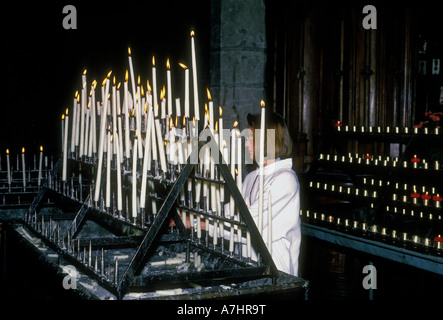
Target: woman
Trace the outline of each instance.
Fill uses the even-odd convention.
[[[272,221],[272,240],[271,255],[278,270],[298,276],[298,260],[300,248],[301,237],[299,211],[300,207],[299,184],[296,174],[292,169],[292,142],[286,125],[282,117],[274,113],[268,113],[265,126],[268,134],[265,134],[265,154],[267,158],[264,163],[264,178],[263,225],[262,236],[267,243],[268,227],[268,197],[271,196]],[[253,218],[257,226],[259,210],[259,167],[247,175],[243,183],[242,194]],[[250,157],[257,162],[259,153],[254,151],[259,149],[259,143],[253,139],[247,139],[246,144]],[[248,115],[248,124],[253,137],[256,137],[255,130],[260,128],[260,115]],[[274,156],[270,157],[272,150],[266,150],[266,148],[274,147]],[[274,138],[271,133],[270,129],[274,129]],[[266,138],[275,140],[268,143]]]

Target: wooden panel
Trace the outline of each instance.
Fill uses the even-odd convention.
[[[407,4],[400,6],[379,1],[373,3],[377,10],[377,30],[367,30],[362,27],[364,1],[311,1],[303,0],[285,2],[276,4],[271,1],[266,2],[267,10],[268,38],[268,62],[273,65],[267,69],[268,100],[273,101],[274,109],[285,117],[295,142],[306,136],[307,142],[305,162],[309,162],[327,143],[330,135],[331,124],[339,120],[349,125],[364,126],[410,126],[415,123],[415,76],[417,32],[417,5]],[[383,145],[370,145],[371,152],[384,152]],[[354,151],[358,152],[370,146],[354,145]]]

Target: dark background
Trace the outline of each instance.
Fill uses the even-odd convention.
[[[81,77],[83,70],[87,69],[88,88],[95,78],[98,83],[96,93],[97,100],[101,98],[100,86],[107,73],[112,70],[117,82],[123,82],[125,70],[129,68],[127,48],[131,46],[135,77],[140,73],[142,82],[146,88],[146,80],[151,79],[152,56],[155,54],[159,89],[166,81],[166,59],[170,57],[174,96],[180,96],[184,74],[179,66],[178,61],[191,66],[191,51],[190,30],[194,29],[196,34],[195,38],[199,80],[201,90],[209,85],[209,67],[210,1],[177,1],[164,0],[137,2],[131,1],[109,2],[102,1],[58,3],[49,2],[23,3],[16,2],[2,10],[1,24],[3,48],[2,78],[0,110],[0,151],[2,155],[8,147],[12,155],[19,153],[23,146],[32,154],[37,153],[41,144],[46,152],[57,156],[61,149],[61,116],[67,107],[71,108],[75,91],[81,89]],[[77,10],[77,30],[64,30],[62,23],[64,18],[63,9],[64,5],[74,5]]]

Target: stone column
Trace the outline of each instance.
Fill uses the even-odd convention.
[[[222,105],[225,128],[231,128],[235,120],[239,120],[240,130],[247,127],[246,117],[248,113],[260,113],[260,100],[265,99],[266,36],[265,19],[265,0],[211,0],[211,31],[210,54],[210,68],[211,94],[214,101],[214,106]]]

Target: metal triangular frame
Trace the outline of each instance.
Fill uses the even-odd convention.
[[[181,190],[196,165],[190,163],[190,159],[196,159],[200,148],[196,148],[188,158],[188,163],[185,165],[168,194],[153,222],[137,249],[126,270],[120,279],[117,288],[118,298],[122,298],[130,285],[133,278],[139,273],[143,266],[146,257],[159,231],[169,214],[179,195]],[[227,165],[223,163],[217,163],[216,165],[225,180],[225,184],[228,188],[238,208],[238,211],[247,227],[251,237],[251,242],[254,248],[261,258],[266,266],[264,274],[274,278],[278,278],[278,271],[263,239],[258,230],[246,204],[233,178]],[[177,213],[169,218],[173,218],[179,230],[186,232],[186,229]],[[223,159],[220,150],[218,150],[218,159]]]

